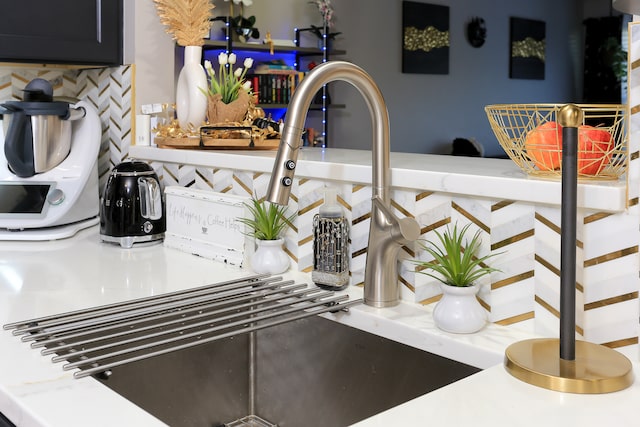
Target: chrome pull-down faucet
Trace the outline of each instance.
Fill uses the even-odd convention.
[[[417,239],[420,234],[419,226],[413,218],[398,219],[392,212],[390,205],[390,143],[389,120],[386,104],[378,87],[369,75],[361,68],[351,63],[342,61],[329,61],[314,68],[302,81],[295,91],[288,107],[286,119],[267,194],[267,199],[276,204],[287,205],[296,165],[299,149],[302,145],[302,137],[307,112],[316,93],[327,83],[338,80],[352,84],[364,98],[369,109],[373,127],[372,162],[372,202],[371,217],[364,283],[364,296],[365,304],[376,307],[394,306],[398,303],[400,290],[398,281],[397,266],[398,253],[401,247]]]

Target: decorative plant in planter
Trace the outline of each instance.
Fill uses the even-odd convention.
[[[313,0],[308,2],[314,5],[317,7],[323,18],[323,23],[329,28],[333,27],[333,18],[334,10],[330,0]]]
[[[208,79],[207,89],[200,89],[208,98],[207,119],[210,124],[229,122],[238,122],[243,121],[252,102],[251,92],[251,82],[245,80],[246,73],[253,65],[253,59],[249,58],[244,59],[243,67],[234,69],[237,59],[235,53],[227,54],[223,52],[218,55],[219,69],[217,75],[210,61],[205,60],[205,68]]]
[[[249,228],[244,233],[255,238],[257,248],[251,260],[252,269],[257,273],[279,274],[287,270],[289,266],[289,258],[282,248],[283,242],[282,234],[296,217],[296,213],[287,216],[287,207],[273,204],[265,200],[260,200],[254,196],[251,201],[245,204],[251,215],[247,218],[237,218],[237,220]]]
[[[456,223],[451,230],[449,226],[444,233],[435,232],[439,241],[439,245],[431,241],[419,242],[420,246],[433,257],[433,261],[427,262],[418,260],[414,261],[418,266],[435,272],[417,271],[434,278],[441,282],[443,296],[436,306],[433,314],[436,325],[445,331],[457,333],[470,333],[479,331],[486,323],[486,312],[475,297],[479,289],[477,280],[491,273],[499,270],[484,264],[489,259],[499,253],[490,254],[477,258],[476,254],[480,248],[481,241],[479,229],[470,240],[464,240],[471,223],[459,229]]]
[[[329,32],[329,29],[334,26],[333,19],[334,11],[332,6],[330,0],[314,0],[309,2],[317,7],[322,16],[324,26],[320,27],[314,25],[310,25],[309,31],[318,37],[321,45],[323,43],[323,38],[327,40],[325,42],[328,46],[333,39],[342,32]]]
[[[245,44],[249,38],[253,38],[257,39],[260,37],[260,33],[258,29],[254,27],[256,22],[255,16],[244,17],[244,6],[250,7],[253,3],[253,0],[232,0],[229,6],[230,22],[232,29],[232,35]],[[237,16],[233,16],[233,4],[240,5],[240,12]],[[231,0],[225,0],[225,2],[229,2]]]
[[[324,36],[324,32],[323,28],[314,25],[310,25],[310,27],[309,31],[313,33],[321,42]],[[341,32],[328,32],[326,33],[326,37],[327,43],[328,43],[336,38],[339,34],[340,36]]]

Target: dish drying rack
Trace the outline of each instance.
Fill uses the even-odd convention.
[[[95,375],[105,378],[111,375],[111,369],[121,365],[294,321],[323,313],[340,311],[361,303],[362,299],[349,301],[349,295],[336,295],[313,286],[263,274],[251,276],[180,291],[12,323],[3,325],[5,330],[10,330],[24,342],[30,342],[32,348],[41,348],[41,355],[53,355],[52,362],[68,362],[62,365],[63,371],[75,370],[74,379]]]

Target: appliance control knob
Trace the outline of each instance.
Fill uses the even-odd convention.
[[[143,224],[143,231],[148,234],[149,233],[151,232],[153,228],[153,224],[151,222],[147,221]]]
[[[63,191],[59,189],[55,189],[49,193],[47,197],[47,200],[49,204],[54,205],[60,205],[65,199],[65,195]]]

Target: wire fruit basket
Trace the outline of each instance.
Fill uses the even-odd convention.
[[[566,104],[499,104],[485,106],[490,125],[500,144],[510,158],[527,174],[538,177],[560,178],[562,173],[562,128],[557,122],[557,113]],[[577,104],[582,110],[584,118],[578,130],[578,178],[583,179],[617,179],[626,172],[627,158],[628,137],[626,123],[626,107],[622,105],[598,104]]]

